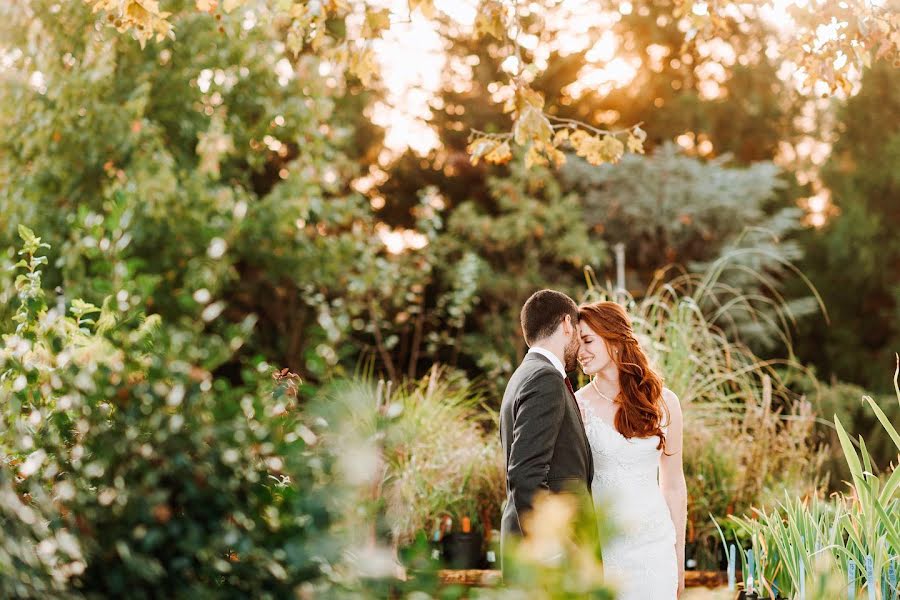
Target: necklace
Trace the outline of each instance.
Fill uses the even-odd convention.
[[[597,377],[591,378],[591,384],[594,389],[600,397],[604,399],[613,404],[617,403],[615,400],[610,398],[605,393],[601,392],[597,384]]]

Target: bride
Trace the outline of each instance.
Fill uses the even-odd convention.
[[[598,302],[580,307],[581,347],[578,358],[584,373],[591,377],[590,383],[576,393],[593,456],[594,470],[592,493],[595,503],[616,530],[616,535],[602,546],[604,570],[610,582],[618,586],[623,600],[675,600],[684,590],[684,553],[686,514],[686,487],[682,465],[682,413],[677,395],[663,386],[662,378],[649,368],[647,359],[636,339],[627,313],[615,302]]]

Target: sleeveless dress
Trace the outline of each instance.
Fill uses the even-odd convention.
[[[677,595],[678,573],[675,545],[676,535],[670,512],[658,482],[658,470],[661,451],[657,449],[659,437],[625,439],[615,427],[598,416],[587,402],[578,402],[584,414],[584,423],[594,460],[594,474],[591,493],[599,512],[615,530],[615,535],[601,546],[605,577],[618,591],[617,600],[675,600]]]

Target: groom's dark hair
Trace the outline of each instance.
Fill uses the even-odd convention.
[[[579,313],[577,305],[570,297],[563,293],[548,289],[544,289],[535,293],[525,302],[520,314],[521,325],[526,343],[529,346],[553,334],[566,315],[569,315],[573,324],[577,323]]]

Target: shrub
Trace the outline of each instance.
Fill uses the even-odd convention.
[[[0,396],[5,406],[0,435],[4,455],[3,520],[18,520],[11,543],[25,548],[13,558],[0,559],[2,588],[22,597],[62,588],[92,597],[154,597],[160,593],[174,597],[283,597],[302,583],[320,578],[324,565],[340,557],[338,539],[324,534],[335,520],[334,503],[339,497],[328,456],[313,453],[317,437],[293,409],[296,381],[280,376],[273,386],[248,367],[239,386],[212,376],[217,361],[228,357],[216,349],[240,346],[238,331],[230,340],[209,338],[211,348],[194,348],[191,335],[137,314],[121,314],[106,302],[102,309],[78,300],[59,299],[54,308],[47,307],[40,277],[40,239],[22,227],[25,248],[18,285],[17,333],[5,336],[0,362]],[[12,490],[9,474],[14,468],[19,479]],[[31,490],[28,501],[14,499]]]
[[[883,474],[877,474],[864,437],[860,436],[857,445],[852,441],[843,426],[839,417],[835,415],[835,426],[851,477],[849,493],[835,494],[827,503],[814,499],[810,502],[787,499],[771,511],[753,509],[753,517],[730,517],[740,540],[752,546],[759,565],[758,589],[771,591],[773,584],[784,594],[792,595],[798,591],[804,579],[808,590],[822,568],[817,562],[822,552],[828,556],[827,564],[846,581],[849,565],[854,564],[857,573],[855,587],[865,586],[873,597],[888,584],[888,573],[900,550],[900,471],[895,463],[886,468]],[[892,441],[896,451],[900,452],[900,435],[879,404],[869,397],[864,397],[865,402],[884,431]],[[894,379],[896,398],[900,404],[900,358]],[[872,561],[871,578],[866,566],[868,556]],[[894,589],[890,591],[892,598],[898,591]]]

